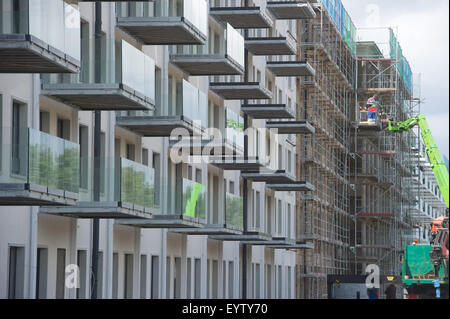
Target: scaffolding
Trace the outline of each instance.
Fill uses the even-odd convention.
[[[315,127],[315,134],[311,136],[299,135],[297,144],[299,157],[298,174],[303,179],[314,185],[315,191],[299,198],[299,219],[297,231],[300,240],[311,242],[314,246],[313,250],[299,252],[298,257],[299,266],[297,279],[298,297],[308,299],[327,298],[327,275],[336,274],[351,274],[351,227],[353,220],[351,213],[350,198],[354,191],[349,181],[350,161],[355,160],[351,151],[351,132],[352,128],[351,113],[354,104],[356,80],[356,67],[354,35],[356,29],[344,9],[340,1],[312,1],[316,11],[316,18],[298,23],[298,35],[300,60],[308,61],[315,71],[315,76],[300,79],[298,118],[307,120]]]
[[[359,29],[356,43],[358,80],[354,117],[356,128],[352,139],[356,157],[351,168],[351,182],[355,185],[356,193],[353,199],[355,220],[352,236],[355,248],[354,265],[356,274],[365,274],[366,265],[375,264],[380,268],[380,274],[391,275],[400,273],[400,258],[404,242],[410,240],[410,235],[414,225],[411,216],[411,209],[416,203],[409,184],[414,173],[415,162],[412,151],[415,137],[414,132],[408,132],[404,134],[393,134],[386,129],[389,120],[404,121],[414,115],[414,103],[411,70],[392,28],[375,28],[373,29]],[[376,94],[376,122],[367,123],[368,99]]]

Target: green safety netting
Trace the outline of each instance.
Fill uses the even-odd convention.
[[[390,54],[391,58],[396,60],[396,67],[405,86],[411,93],[412,85],[412,73],[411,68],[408,61],[403,55],[402,49],[392,29],[389,29],[390,35]]]
[[[351,51],[352,53],[356,55],[356,28],[347,12],[344,7],[341,0],[321,0],[322,5],[325,7],[333,22]]]

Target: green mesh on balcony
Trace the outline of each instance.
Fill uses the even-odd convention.
[[[183,215],[188,217],[201,219],[205,219],[206,215],[206,187],[202,184],[185,179],[183,179],[183,183],[182,204],[183,202],[182,211]]]

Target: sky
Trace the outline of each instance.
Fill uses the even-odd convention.
[[[421,113],[425,114],[434,137],[442,154],[450,158],[449,153],[449,15],[449,0],[341,0],[357,28],[374,27],[392,27],[397,34],[404,56],[409,60],[415,80],[420,77],[421,97],[423,101],[421,108]],[[419,95],[416,90],[415,96]]]

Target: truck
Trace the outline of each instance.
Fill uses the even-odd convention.
[[[432,169],[446,206],[446,215],[433,221],[432,228],[432,238],[430,244],[405,243],[404,252],[402,259],[402,283],[406,292],[405,297],[408,299],[431,299],[448,298],[448,266],[449,252],[448,248],[449,234],[448,222],[449,220],[449,180],[448,171],[432,135],[431,131],[423,114],[420,114],[403,122],[388,121],[388,131],[401,133],[408,131],[417,126],[421,129],[421,134]]]

